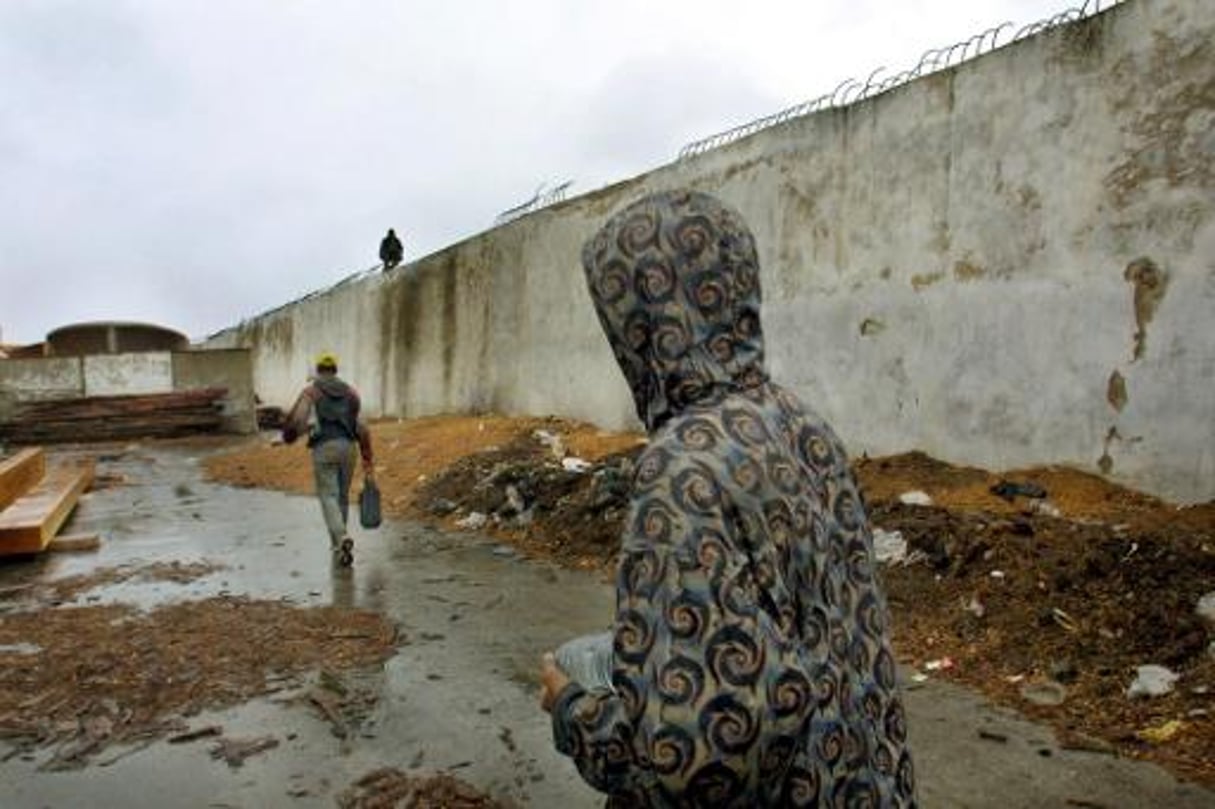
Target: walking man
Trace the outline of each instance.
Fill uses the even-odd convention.
[[[356,390],[337,376],[338,365],[336,356],[327,352],[316,357],[315,376],[300,394],[285,421],[282,433],[284,442],[291,444],[302,434],[307,433],[307,445],[311,451],[316,490],[336,561],[344,567],[353,563],[353,542],[347,530],[350,491],[354,462],[354,445],[358,445],[366,482],[374,482],[373,456],[369,430],[359,419],[360,399]]]
[[[403,257],[403,245],[391,227],[380,244],[379,253],[379,257],[384,266],[384,271],[390,270],[399,264]]]

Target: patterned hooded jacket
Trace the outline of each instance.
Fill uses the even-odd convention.
[[[583,265],[600,320],[651,439],[639,460],[618,566],[612,688],[588,690],[574,682],[561,691],[552,709],[555,741],[592,787],[609,794],[611,806],[915,806],[914,778],[888,634],[886,606],[876,578],[870,526],[843,448],[828,424],[769,379],[764,369],[758,262],[753,238],[739,215],[705,193],[674,192],[647,197],[617,213],[584,248]]]

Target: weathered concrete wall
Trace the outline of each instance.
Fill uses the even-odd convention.
[[[223,403],[223,432],[250,433],[257,431],[256,408],[254,397],[251,353],[246,350],[213,350],[207,351],[176,352],[171,355],[173,390],[181,391],[212,387],[224,387],[228,391]]]
[[[21,402],[61,398],[70,398],[82,395],[84,387],[82,366],[77,358],[29,358],[25,359],[7,359],[0,362],[0,421],[10,419],[15,405]]]
[[[141,353],[86,356],[82,358],[85,387],[84,396],[109,396],[165,393],[173,390],[172,361],[170,352],[147,352]]]
[[[578,260],[580,246],[614,209],[647,192],[686,185],[718,194],[740,209],[756,231],[764,271],[766,328],[771,369],[835,424],[854,452],[887,453],[917,448],[953,461],[1003,468],[1040,463],[1071,463],[1183,501],[1215,497],[1215,231],[1215,4],[1205,0],[1131,0],[1102,15],[1034,38],[851,106],[794,121],[726,147],[515,221],[384,276],[361,280],[216,335],[211,344],[252,347],[257,391],[270,402],[289,403],[317,350],[333,349],[343,356],[343,374],[360,387],[372,412],[407,416],[474,409],[569,415],[616,427],[634,424],[631,403],[585,295]]]

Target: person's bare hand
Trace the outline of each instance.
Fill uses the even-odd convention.
[[[540,673],[541,685],[540,704],[542,709],[547,712],[551,712],[553,706],[558,696],[570,681],[569,677],[563,672],[557,664],[553,653],[549,652],[542,655]]]

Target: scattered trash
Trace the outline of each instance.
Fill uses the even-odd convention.
[[[930,678],[925,674],[918,672],[911,674],[910,679],[915,683],[922,683],[927,682]]]
[[[428,511],[435,516],[444,516],[456,512],[459,508],[458,504],[449,499],[440,497],[431,501],[428,507]]]
[[[588,471],[593,467],[593,464],[583,459],[575,457],[567,457],[562,459],[562,466],[564,470],[568,472],[581,473]]]
[[[544,430],[535,430],[532,435],[542,444],[547,447],[555,458],[560,460],[564,458],[566,454],[564,442],[560,436]]]
[[[1137,667],[1137,674],[1136,678],[1127,689],[1126,694],[1129,698],[1164,696],[1173,691],[1175,683],[1180,679],[1180,675],[1162,666],[1151,664]]]
[[[877,527],[873,528],[873,542],[876,561],[880,563],[894,564],[906,561],[908,547],[907,543],[900,531],[886,531]]]
[[[493,555],[504,558],[512,558],[518,555],[517,549],[509,545],[497,545],[492,550]]]
[[[923,667],[925,671],[949,670],[955,668],[955,663],[949,656],[938,660],[927,661]]]
[[[1215,591],[1207,593],[1200,598],[1196,607],[1196,613],[1207,625],[1209,629],[1215,630]]]
[[[221,735],[223,731],[222,726],[215,725],[211,725],[172,736],[167,740],[169,744],[181,744],[195,741],[201,739]]]
[[[979,738],[990,741],[1002,743],[1007,743],[1008,739],[1007,735],[979,728],[978,733]]]
[[[899,501],[905,505],[924,506],[931,506],[933,502],[932,498],[925,492],[918,490],[913,490],[899,494]]]
[[[222,739],[210,750],[210,754],[213,759],[222,759],[232,768],[240,768],[246,759],[279,746],[279,740],[272,736],[266,736],[253,739],[244,740]]]
[[[38,654],[42,651],[42,647],[37,645],[23,642],[14,644],[0,645],[0,655],[6,654],[21,655],[34,655]]]
[[[964,603],[962,609],[977,618],[981,619],[985,617],[986,613],[986,608],[982,601],[976,596],[972,596],[968,602]]]
[[[1016,482],[1002,479],[988,491],[1011,503],[1018,496],[1036,499],[1041,499],[1047,496],[1046,490],[1040,486],[1032,483]]]
[[[1030,510],[1043,515],[1054,518],[1061,518],[1062,514],[1061,510],[1049,501],[1044,500],[1033,500],[1030,504]]]
[[[1033,704],[1045,707],[1054,707],[1062,704],[1067,699],[1067,690],[1065,686],[1052,680],[1038,680],[1029,682],[1021,686],[1020,693],[1023,699]]]
[[[1066,631],[1073,633],[1079,631],[1079,625],[1073,617],[1061,609],[1057,608],[1051,608],[1051,615],[1053,620]]]
[[[483,513],[474,511],[456,522],[457,527],[469,530],[477,530],[482,528],[487,524],[488,520],[487,516]]]
[[[341,809],[371,809],[375,807],[459,807],[463,809],[496,809],[504,804],[447,773],[410,775],[394,768],[382,768],[366,774],[337,796],[337,806]],[[460,762],[447,768],[451,770],[467,766],[469,762]],[[415,766],[421,764],[420,753]]]
[[[989,577],[1000,580],[1005,579],[1006,575],[1003,571],[999,570],[993,570],[989,572]]]
[[[1166,742],[1173,738],[1186,726],[1182,720],[1173,719],[1165,722],[1160,725],[1142,729],[1136,732],[1135,736],[1141,740],[1157,744]]]
[[[1075,664],[1071,660],[1066,660],[1053,661],[1048,668],[1051,679],[1065,684],[1074,682],[1078,677],[1079,673]]]

